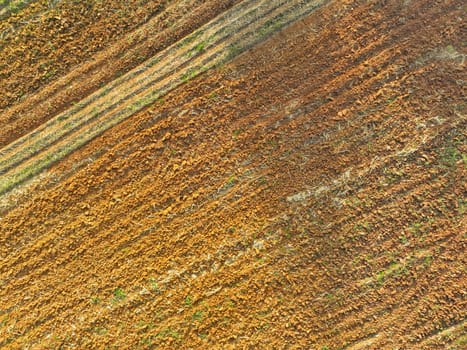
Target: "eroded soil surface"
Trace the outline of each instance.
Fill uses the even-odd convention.
[[[466,226],[467,124],[465,98],[465,6],[461,0],[431,1],[340,1],[331,1],[237,57],[182,84],[134,115],[98,136],[38,176],[0,198],[0,347],[8,349],[361,349],[464,349],[466,344]],[[83,84],[92,75],[76,65],[76,86],[85,86],[49,114],[29,102],[36,94],[19,102],[3,98],[8,113],[16,108],[43,114],[38,125],[27,121],[29,112],[1,122],[24,126],[24,133],[2,139],[6,145],[96,89],[99,81]],[[62,91],[46,81],[37,96],[46,103]],[[132,68],[136,63],[119,66],[118,59],[109,55],[117,68],[102,75],[111,80],[114,73]],[[166,42],[193,32],[200,24],[193,19],[193,27],[175,27],[179,32]],[[148,4],[138,11],[153,12]],[[159,48],[147,49],[147,55],[153,55]]]

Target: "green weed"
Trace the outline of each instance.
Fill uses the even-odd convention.
[[[154,278],[149,278],[148,282],[150,286],[154,292],[159,293],[160,291],[158,284]]]
[[[285,24],[282,18],[274,18],[265,22],[263,26],[259,29],[259,33],[261,37],[267,36],[268,35],[276,31],[282,27]]]
[[[420,233],[422,228],[422,224],[419,222],[415,222],[417,223],[413,223],[409,229],[410,229],[410,231],[414,233],[415,234],[416,234]]]
[[[465,335],[460,335],[459,338],[458,337],[455,341],[455,344],[462,347],[462,346],[466,346],[467,344],[467,335],[463,334]]]
[[[230,175],[226,182],[226,186],[229,188],[233,186],[237,181],[237,179],[235,175],[233,174],[231,175]]]
[[[94,333],[101,336],[107,334],[108,332],[109,331],[105,328],[100,326],[96,326],[92,331]]]
[[[127,296],[123,290],[124,289],[118,288],[116,288],[113,292],[114,297],[112,298],[112,302],[115,303],[124,300],[126,297]]]
[[[354,231],[363,231],[363,230],[367,231],[371,228],[371,224],[369,222],[363,221],[364,222],[356,223],[354,226]]]
[[[228,51],[226,58],[227,60],[231,60],[240,54],[243,50],[244,49],[239,46],[234,44],[231,44],[228,48],[227,53]]]
[[[155,324],[151,322],[147,322],[143,320],[142,320],[138,322],[137,321],[136,327],[140,328],[140,329],[144,328],[148,330],[153,329],[155,326]]]
[[[192,79],[198,74],[198,70],[195,68],[190,68],[182,75],[181,80],[185,83],[189,82]]]
[[[200,310],[195,311],[192,315],[192,320],[197,321],[201,321],[203,317],[203,312]]]
[[[146,337],[142,339],[141,338],[140,345],[149,345],[149,346],[153,344],[154,336],[151,335],[151,336]]]
[[[467,204],[467,200],[463,198],[459,198],[461,199],[458,199],[458,210],[457,210],[459,215],[464,215],[466,212]]]
[[[0,322],[0,328],[3,327],[8,323],[9,319],[8,315],[4,317]]]
[[[1,1],[0,2],[0,8],[7,8],[9,12],[14,14],[18,12],[26,5],[27,5],[27,1],[23,0],[18,1],[10,0],[3,0]]]
[[[179,332],[170,328],[166,328],[158,333],[157,336],[163,338],[171,337],[176,340],[179,340],[180,338],[181,337]]]
[[[432,256],[430,255],[428,255],[424,257],[423,262],[424,267],[427,268],[431,266],[432,262]]]
[[[50,69],[52,70],[47,70],[43,75],[44,78],[47,79],[48,79],[56,75],[57,71],[56,69]]]
[[[377,273],[375,279],[376,277],[376,281],[378,285],[382,285],[384,282],[386,273],[385,271],[381,271]]]
[[[204,42],[200,42],[187,53],[188,57],[202,53],[205,49],[206,44]]]
[[[462,159],[464,161],[464,155],[459,152],[456,147],[452,146],[448,146],[440,150],[440,162],[442,167],[449,168],[454,168],[457,162],[457,161]]]
[[[242,132],[242,130],[241,129],[237,129],[232,132],[232,137],[235,139],[239,138],[238,137]]]
[[[189,295],[187,295],[184,300],[184,305],[188,307],[192,305],[193,300],[191,296]]]
[[[186,37],[180,41],[179,47],[182,47],[188,45],[193,42],[204,33],[204,30],[199,30],[195,32]]]
[[[406,235],[401,235],[400,237],[399,235],[399,240],[402,245],[406,245],[410,242],[409,241]]]

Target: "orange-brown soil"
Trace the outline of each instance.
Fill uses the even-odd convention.
[[[333,1],[231,61],[190,81],[85,145],[16,192],[2,196],[8,202],[0,217],[0,347],[8,349],[177,349],[464,349],[466,344],[466,225],[467,125],[465,98],[465,6],[461,0],[429,1],[341,1]]]
[[[84,1],[66,1],[53,8],[48,10],[48,1],[39,1],[30,5],[25,12],[9,19],[9,23],[2,23],[5,38],[0,47],[0,110],[4,110],[0,117],[0,122],[3,126],[0,130],[0,147],[26,134],[69,106],[85,97],[98,88],[109,82],[188,34],[237,2],[236,0],[209,1],[144,1],[140,0],[126,1],[105,0],[93,3]],[[33,15],[28,12],[34,10]],[[29,20],[22,20],[23,16]]]

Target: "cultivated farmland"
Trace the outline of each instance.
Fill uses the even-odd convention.
[[[302,1],[182,1],[111,0],[91,1],[10,1],[0,1],[0,349],[463,349],[466,345],[466,291],[467,125],[465,97],[465,6],[461,0],[431,1],[328,0]]]

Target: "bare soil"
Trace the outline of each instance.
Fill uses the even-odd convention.
[[[170,45],[188,35],[195,29],[210,20],[239,1],[233,0],[211,1],[146,1],[142,0],[126,1],[107,0],[98,2],[76,1],[63,1],[56,7],[48,8],[49,1],[40,1],[33,3],[22,12],[1,25],[5,37],[0,49],[0,77],[0,110],[4,109],[0,118],[0,123],[5,126],[0,130],[0,146],[3,146],[28,133],[54,116],[87,96],[98,88],[113,80]],[[40,5],[41,12],[35,8]]]
[[[187,81],[134,115],[99,135],[31,181],[0,197],[0,345],[4,349],[365,349],[464,349],[466,344],[466,285],[467,129],[465,85],[465,6],[461,0],[431,1],[376,1],[343,0],[330,2],[227,63]],[[33,126],[20,115],[15,123],[24,124],[26,136]],[[70,103],[70,99],[54,112],[44,114],[38,126]],[[35,110],[26,100],[8,107]],[[89,91],[98,87],[92,83],[79,91]],[[43,93],[44,103],[55,95]]]

